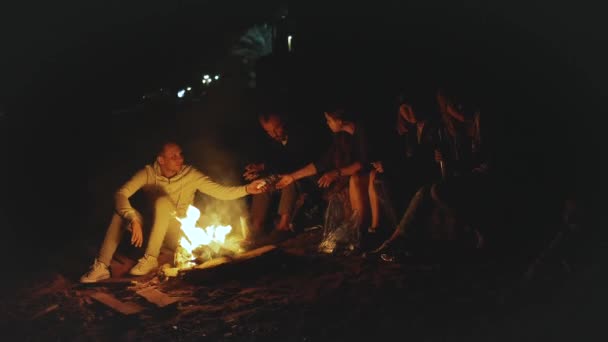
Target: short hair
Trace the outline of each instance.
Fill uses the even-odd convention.
[[[156,153],[155,157],[160,157],[164,153],[166,146],[173,144],[173,145],[182,146],[174,139],[167,139],[159,142],[156,147]]]

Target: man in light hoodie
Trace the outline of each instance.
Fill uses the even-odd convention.
[[[145,275],[158,267],[157,259],[163,241],[170,248],[174,249],[178,246],[180,233],[179,224],[175,217],[184,217],[189,205],[193,203],[196,190],[222,200],[230,200],[240,198],[250,194],[259,194],[266,190],[263,180],[257,180],[243,186],[226,186],[216,183],[207,176],[190,165],[185,165],[181,147],[176,142],[166,142],[158,153],[154,164],[146,166],[140,170],[115,193],[115,212],[108,228],[98,256],[88,272],[81,277],[80,282],[85,283],[91,283],[110,278],[110,272],[109,265],[121,239],[125,229],[131,232],[131,244],[136,247],[142,247],[144,237],[142,227],[143,222],[142,215],[132,207],[129,198],[135,193],[140,190],[144,191],[149,198],[153,199],[153,221],[151,225],[150,234],[144,255],[130,271],[131,275]]]

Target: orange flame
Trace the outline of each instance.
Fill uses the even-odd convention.
[[[198,227],[197,223],[201,215],[200,210],[191,205],[187,208],[186,217],[182,218],[176,218],[181,224],[181,229],[184,235],[180,241],[180,245],[176,254],[176,266],[182,268],[194,266],[193,257],[193,251],[204,245],[211,247],[216,253],[221,247],[230,250],[239,250],[238,243],[227,243],[226,238],[228,234],[233,230],[230,225],[225,226],[221,225],[212,225],[205,228]]]

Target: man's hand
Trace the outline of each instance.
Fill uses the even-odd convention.
[[[142,226],[141,222],[137,220],[133,220],[131,223],[131,232],[132,230],[131,244],[136,247],[141,247],[143,243],[143,235]]]
[[[296,180],[290,175],[280,175],[280,179],[275,186],[277,189],[281,189],[288,186],[294,182]]]
[[[383,165],[381,161],[375,161],[377,162],[372,162],[371,164],[375,170],[379,173],[384,173]]]
[[[244,171],[243,176],[246,180],[251,181],[255,179],[259,178],[259,173],[265,169],[265,165],[262,163],[257,164],[251,163],[253,164],[248,164],[245,168],[245,173]]]
[[[247,193],[252,194],[259,194],[267,191],[268,189],[268,185],[265,180],[259,179],[261,180],[256,180],[246,185],[246,189]]]
[[[318,181],[318,186],[322,188],[326,188],[330,186],[332,182],[334,182],[340,175],[339,176],[339,171],[335,170],[325,173]]]

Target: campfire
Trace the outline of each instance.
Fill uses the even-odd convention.
[[[185,217],[176,219],[181,223],[181,228],[182,236],[174,257],[174,264],[177,269],[185,269],[190,268],[209,260],[222,256],[233,256],[241,251],[240,244],[241,237],[228,236],[232,231],[231,225],[211,225],[204,228],[197,226],[198,221],[201,215],[200,210],[190,204]]]

